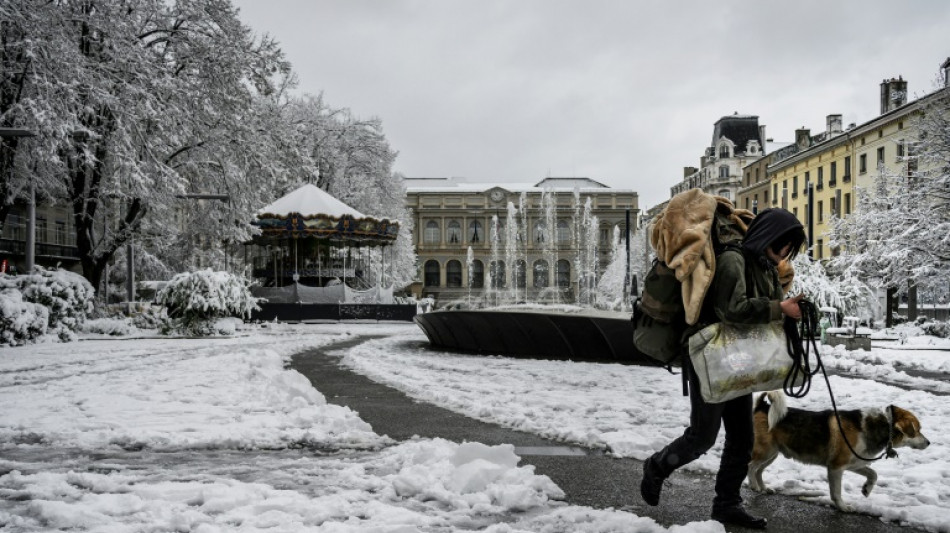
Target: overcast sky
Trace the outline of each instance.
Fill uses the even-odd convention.
[[[940,64],[950,56],[950,3],[944,0],[908,1],[881,0],[770,2],[761,1],[481,0],[235,0],[245,24],[278,40],[300,79],[299,92],[323,93],[329,106],[350,108],[358,117],[379,116],[392,147],[400,153],[393,169],[411,177],[462,176],[490,181],[532,182],[548,176],[587,176],[611,186],[637,190],[642,210],[669,198],[669,188],[681,179],[683,166],[697,166],[704,149],[711,144],[713,123],[726,114],[755,114],[775,141],[792,141],[799,126],[822,132],[827,114],[843,114],[844,125],[868,121],[879,113],[879,85],[884,78],[904,76],[912,99],[933,90]]]

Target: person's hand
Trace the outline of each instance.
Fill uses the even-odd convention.
[[[802,315],[799,303],[803,298],[803,293],[787,299],[780,303],[780,307],[783,314],[795,320],[800,320]]]

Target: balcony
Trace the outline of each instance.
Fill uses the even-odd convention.
[[[70,260],[79,260],[78,248],[76,246],[45,243],[36,243],[35,248],[35,255],[39,258],[50,258]],[[0,239],[0,253],[4,253],[12,255],[26,256],[26,242],[22,240],[6,239]]]

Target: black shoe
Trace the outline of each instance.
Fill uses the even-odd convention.
[[[641,481],[640,488],[641,496],[646,503],[651,506],[657,506],[659,502],[662,485],[665,479],[651,457],[644,462],[643,469],[643,477]]]
[[[712,519],[724,524],[729,524],[754,529],[765,529],[768,521],[764,518],[752,516],[745,511],[743,507],[737,506],[728,507],[721,509],[714,509],[711,516]]]

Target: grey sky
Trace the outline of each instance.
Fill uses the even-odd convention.
[[[845,124],[866,122],[879,112],[879,83],[885,78],[904,76],[912,98],[932,91],[940,65],[950,54],[950,1],[886,0],[769,2],[764,1],[444,0],[234,0],[246,25],[277,38],[299,76],[299,92],[323,93],[330,106],[350,108],[359,117],[379,116],[393,148],[399,152],[394,169],[411,177],[464,176],[494,181],[533,181],[548,176],[587,176],[610,185],[638,190],[642,209],[667,199],[684,166],[697,166],[717,119],[734,112],[757,115],[775,141],[790,141],[799,126],[822,131],[828,114],[841,113]]]

